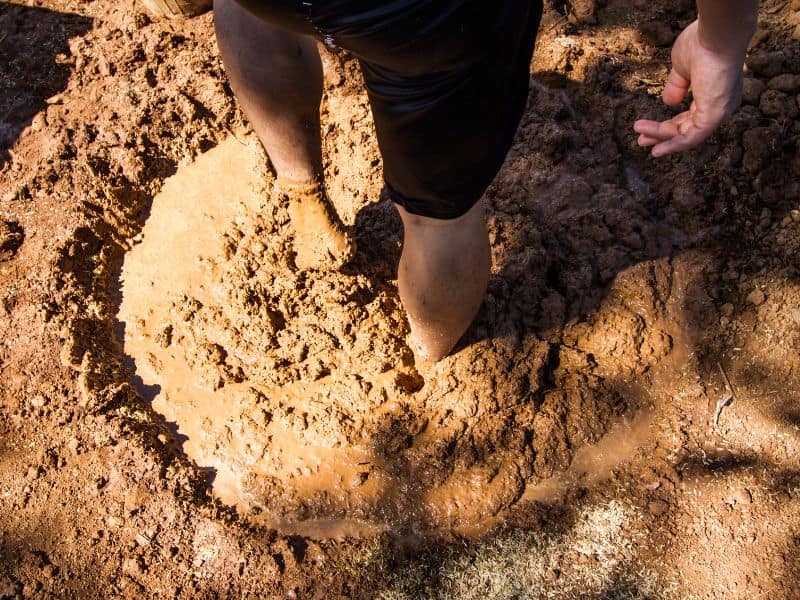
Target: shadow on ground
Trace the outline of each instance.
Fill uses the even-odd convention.
[[[47,107],[48,102],[58,102],[56,95],[63,90],[74,67],[74,58],[70,56],[69,42],[70,38],[84,34],[92,27],[92,19],[76,14],[61,13],[43,8],[0,2],[0,169],[8,157],[8,151],[24,128],[31,125],[33,117]]]

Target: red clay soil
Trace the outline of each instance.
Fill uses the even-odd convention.
[[[322,109],[326,176],[332,200],[358,240],[359,254],[341,274],[299,272],[285,208],[272,201],[273,176],[228,87],[213,36],[212,14],[189,20],[153,20],[139,5],[109,1],[41,0],[0,5],[0,597],[323,598],[800,598],[800,22],[799,1],[767,0],[748,56],[743,106],[706,145],[690,153],[654,160],[635,144],[634,119],[670,115],[660,100],[673,38],[694,18],[691,2],[624,0],[559,2],[547,8],[531,70],[531,96],[514,146],[488,194],[493,276],[480,314],[452,355],[436,365],[415,362],[395,285],[402,228],[390,203],[381,196],[381,165],[358,67],[345,53],[324,51],[326,86]],[[158,288],[127,313],[125,287],[143,284],[151,272],[130,267],[179,207],[167,195],[203,171],[215,186],[234,166],[212,173],[226,151],[247,158],[240,211],[216,212],[204,205],[214,246],[192,247],[191,233],[164,235],[159,256],[173,256],[174,272],[196,273],[203,286]],[[197,392],[191,398],[170,392],[179,366]],[[236,494],[227,497],[220,484],[228,473]],[[151,359],[136,358],[136,335]],[[172,272],[160,258],[151,276]]]

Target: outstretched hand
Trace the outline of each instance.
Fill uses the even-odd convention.
[[[689,109],[665,121],[639,120],[634,123],[634,130],[639,133],[638,144],[643,147],[652,147],[652,156],[656,157],[693,148],[709,137],[718,127],[724,118],[729,116],[741,102],[743,53],[739,52],[722,53],[713,51],[703,46],[698,35],[698,24],[696,20],[684,30],[676,40],[672,50],[672,67],[662,95],[663,101],[668,105],[676,105],[682,102],[691,87],[693,99]]]

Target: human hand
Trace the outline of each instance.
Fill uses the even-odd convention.
[[[741,101],[743,75],[744,49],[717,51],[705,47],[698,34],[699,24],[697,20],[686,28],[675,41],[672,51],[672,69],[667,80],[662,96],[664,102],[669,105],[676,105],[683,101],[691,86],[693,100],[689,109],[665,121],[639,120],[634,123],[634,129],[639,135],[637,142],[642,147],[652,147],[651,155],[656,157],[693,148],[709,137],[718,127],[724,118],[730,115],[737,108]]]

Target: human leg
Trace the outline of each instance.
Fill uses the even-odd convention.
[[[399,293],[411,327],[414,350],[428,360],[437,361],[446,356],[468,328],[479,308],[486,290],[490,269],[490,255],[484,202],[478,202],[464,215],[455,219],[442,220],[416,215],[397,205],[404,227],[404,241],[398,272]]]
[[[281,193],[288,198],[291,224],[295,231],[296,264],[301,269],[338,266],[350,258],[352,245],[321,184],[322,174],[319,106],[322,94],[322,67],[315,40],[310,35],[279,29],[241,6],[235,0],[214,0],[215,24],[218,42],[228,78],[240,104],[262,143],[278,175]]]
[[[447,47],[450,39],[456,50],[440,70],[432,59],[415,72],[419,52],[409,51],[407,66],[397,51],[386,57],[372,55],[362,58],[362,67],[371,101],[389,195],[395,202],[404,224],[404,243],[398,274],[399,293],[410,323],[415,353],[434,361],[446,356],[470,325],[484,297],[490,270],[490,256],[483,202],[479,200],[503,163],[523,112],[528,94],[530,60],[541,13],[538,4],[517,0],[505,0],[496,4],[479,4],[489,14],[453,13],[433,35],[435,43]],[[492,39],[493,49],[457,47],[465,40]],[[466,35],[484,28],[494,32],[490,35]],[[414,40],[414,45],[424,45],[424,41]],[[432,9],[440,10],[445,2]]]

